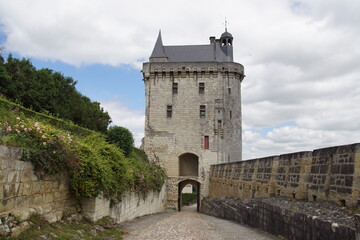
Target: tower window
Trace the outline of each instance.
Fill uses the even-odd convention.
[[[231,88],[228,88],[228,93],[230,96],[231,92]]]
[[[230,120],[232,117],[232,111],[230,111],[229,114]]]
[[[204,94],[205,92],[205,83],[199,83],[199,94]]]
[[[209,136],[204,136],[204,149],[209,149]]]
[[[167,105],[167,118],[171,118],[172,116],[172,105]]]
[[[172,86],[172,93],[174,94],[178,94],[178,83],[176,83],[174,82]]]
[[[205,118],[206,116],[206,106],[204,105],[200,105],[200,118]]]

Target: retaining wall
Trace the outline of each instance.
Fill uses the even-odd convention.
[[[209,194],[210,198],[221,197],[227,197],[240,199],[266,197],[283,196],[312,201],[321,200],[333,201],[345,206],[355,208],[360,207],[360,143],[355,144],[319,149],[313,151],[293,153],[243,161],[215,165],[211,165]]]
[[[166,201],[165,197],[166,195],[165,189],[166,184],[165,184],[160,192],[150,192],[144,197],[131,192],[126,193],[124,197],[120,201],[116,202],[112,202],[109,200],[103,198],[89,199],[85,199],[81,200],[82,211],[82,215],[93,221],[96,221],[102,218],[102,217],[109,216],[115,219],[118,223],[134,219],[137,217],[160,212],[164,210],[164,204]]]
[[[77,212],[79,208],[79,202],[70,192],[69,179],[66,173],[60,174],[53,176],[46,176],[41,180],[34,174],[33,165],[29,162],[20,161],[22,154],[22,150],[18,148],[5,146],[0,145],[0,215],[5,215],[16,211],[16,215],[21,215],[22,218],[26,218],[30,213],[38,213],[44,215],[48,221],[53,222],[61,219],[63,211]]]
[[[20,161],[23,149],[15,147],[4,146],[0,145],[0,216],[18,216],[22,220],[26,220],[31,214],[36,213],[43,215],[49,222],[54,222],[61,219],[64,212],[75,213],[81,211],[82,215],[94,221],[106,216],[114,218],[119,222],[133,219],[137,217],[163,211],[166,185],[165,183],[160,193],[150,192],[144,197],[131,192],[126,193],[120,201],[116,202],[112,202],[108,200],[99,198],[95,199],[84,199],[80,201],[71,193],[69,182],[69,176],[65,173],[59,174],[52,176],[44,176],[41,180],[36,176],[33,170],[33,165],[29,162]],[[5,235],[13,231],[7,225]],[[5,223],[0,221],[0,228]]]
[[[351,227],[327,220],[305,214],[264,202],[259,199],[254,200],[256,203],[248,204],[241,203],[241,200],[221,199],[203,199],[201,207],[201,212],[206,214],[225,219],[228,219],[239,223],[262,229],[262,230],[277,236],[281,236],[287,239],[296,240],[357,240],[360,235],[360,228],[355,229]],[[356,216],[358,221],[359,216]]]

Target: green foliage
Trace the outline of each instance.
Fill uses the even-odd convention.
[[[84,96],[76,90],[75,86],[77,82],[70,77],[64,77],[61,73],[48,69],[44,69],[36,70],[29,59],[21,59],[13,58],[10,53],[6,62],[0,60],[0,93],[5,95],[8,98],[24,106],[32,109],[38,112],[50,113],[61,118],[70,120],[84,127],[97,131],[106,132],[108,126],[111,121],[108,113],[103,110],[98,102],[93,102],[88,98]]]
[[[130,153],[130,157],[133,158],[141,160],[146,163],[150,163],[149,162],[148,158],[145,152],[144,151],[144,150],[136,148],[133,148],[131,152]]]
[[[109,144],[106,141],[102,136],[94,134],[84,138],[79,141],[77,150],[80,159],[82,159],[79,171],[73,172],[71,183],[72,188],[75,189],[75,194],[79,197],[83,197],[94,198],[100,194],[101,194],[107,198],[116,198],[122,195],[125,190],[129,189],[129,186],[124,181],[124,177],[126,170],[124,167],[125,158],[123,154],[115,145]]]
[[[10,145],[20,147],[28,150],[24,152],[24,160],[32,162],[39,177],[41,177],[46,174],[55,174],[65,170],[69,171],[70,177],[70,184],[77,197],[81,198],[85,197],[94,198],[101,195],[109,199],[119,199],[125,191],[133,190],[144,195],[149,191],[160,191],[165,181],[165,173],[163,169],[156,165],[149,164],[145,153],[141,150],[134,148],[129,154],[130,157],[126,158],[121,150],[116,145],[108,143],[106,138],[99,133],[93,132],[76,126],[53,117],[47,117],[43,114],[38,114],[33,111],[20,107],[5,100],[0,97],[0,144]],[[74,133],[66,129],[75,129]]]
[[[107,134],[109,141],[117,146],[121,149],[122,149],[125,155],[125,156],[129,156],[132,150],[134,143],[134,141],[132,133],[126,128],[119,126],[110,126],[107,132]]]
[[[182,200],[182,204],[185,205],[189,205],[196,202],[197,198],[197,194],[195,193],[182,193],[181,196]]]

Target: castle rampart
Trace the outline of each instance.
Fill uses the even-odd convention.
[[[210,198],[221,197],[238,198],[238,199],[283,196],[299,199],[313,201],[322,200],[335,202],[341,205],[353,208],[360,207],[360,143],[319,149],[313,151],[293,153],[236,162],[219,164],[211,166],[210,175],[210,184],[209,193]]]

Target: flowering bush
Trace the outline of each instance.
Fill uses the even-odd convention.
[[[18,116],[14,119],[1,123],[4,136],[2,142],[8,145],[15,145],[28,150],[24,156],[24,160],[28,160],[32,162],[38,175],[42,177],[45,173],[50,175],[55,174],[67,168],[68,163],[73,163],[76,158],[76,155],[74,151],[76,142],[70,134],[54,128],[50,125],[43,124]]]
[[[29,110],[25,111],[20,107],[2,108],[0,104],[0,144],[15,146],[25,149],[24,153],[23,160],[32,162],[35,168],[37,174],[40,178],[46,174],[55,174],[64,170],[68,171],[70,178],[70,184],[77,197],[81,198],[86,197],[93,198],[101,195],[109,199],[120,198],[125,191],[133,191],[145,195],[149,190],[159,191],[165,182],[165,172],[160,166],[148,164],[145,152],[139,150],[133,151],[129,157],[125,157],[122,151],[113,144],[109,144],[104,136],[98,133],[92,132],[83,135],[84,130],[72,132],[64,129],[78,129],[73,126],[66,126],[67,123],[62,123],[61,128],[53,121],[62,121],[51,118],[48,122],[43,115],[40,119],[38,115],[28,114]]]

